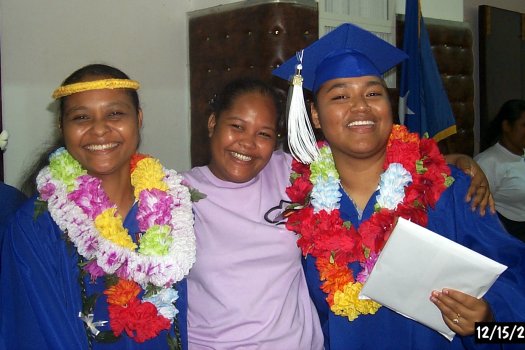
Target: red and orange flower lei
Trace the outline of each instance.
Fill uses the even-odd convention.
[[[344,222],[340,216],[338,196],[334,206],[312,205],[316,193],[332,186],[322,179],[338,177],[335,182],[339,187],[338,174],[328,145],[324,144],[320,149],[323,160],[312,163],[310,166],[294,161],[292,165],[292,185],[287,188],[287,194],[299,209],[294,211],[289,217],[285,227],[299,235],[298,244],[304,256],[311,255],[316,258],[316,264],[322,283],[321,288],[327,295],[326,299],[331,309],[336,315],[345,316],[351,321],[361,314],[374,314],[381,305],[371,300],[359,300],[358,296],[362,286],[393,229],[397,218],[402,217],[422,226],[427,224],[427,207],[434,207],[443,192],[453,181],[449,169],[434,140],[427,138],[419,138],[418,134],[408,132],[404,126],[394,125],[388,142],[384,166],[385,174],[389,171],[391,165],[401,165],[410,180],[403,184],[391,185],[391,192],[401,191],[401,196],[391,208],[383,207],[376,203],[374,214],[369,219],[362,222],[357,230],[350,221]],[[360,262],[362,270],[356,279],[349,263]],[[310,177],[315,171],[315,179]],[[319,185],[320,180],[324,185]]]

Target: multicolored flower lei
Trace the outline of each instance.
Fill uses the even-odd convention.
[[[121,217],[103,189],[101,180],[88,174],[82,167],[64,148],[60,148],[50,156],[50,164],[41,171],[37,178],[37,186],[41,200],[46,201],[48,209],[53,219],[74,245],[79,253],[87,262],[83,269],[91,275],[92,280],[105,276],[114,281],[105,292],[109,304],[110,326],[115,336],[119,336],[124,331],[138,343],[157,336],[163,330],[170,328],[178,312],[173,302],[179,297],[173,285],[186,276],[195,261],[196,251],[190,190],[182,183],[182,177],[174,171],[163,168],[158,160],[142,154],[135,154],[131,160],[131,183],[138,201],[137,222],[142,235],[138,244],[134,242],[125,228]],[[82,314],[81,317],[95,336],[99,333],[95,325],[104,325],[104,321],[92,322],[93,315]],[[145,293],[141,300],[137,297],[143,289]]]
[[[291,213],[285,227],[299,235],[298,244],[304,256],[311,255],[316,258],[316,264],[322,283],[321,288],[327,295],[326,299],[333,314],[347,317],[350,322],[362,314],[374,314],[381,305],[371,300],[359,300],[358,296],[361,289],[391,233],[399,216],[423,226],[427,224],[427,207],[434,207],[443,192],[454,180],[450,175],[450,170],[433,139],[424,138],[420,139],[417,134],[408,132],[404,126],[394,125],[387,146],[384,172],[381,176],[374,214],[360,224],[358,229],[350,222],[341,220],[339,209],[341,194],[339,190],[339,175],[336,169],[330,148],[326,143],[320,144],[320,158],[309,166],[295,161],[292,165],[291,186],[287,188],[287,194],[298,209]],[[357,276],[350,263],[358,263],[360,267]]]

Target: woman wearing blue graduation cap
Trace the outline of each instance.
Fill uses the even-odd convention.
[[[434,141],[409,132],[402,126],[393,124],[393,115],[386,86],[380,75],[407,58],[404,53],[371,33],[349,24],[344,24],[317,41],[274,71],[275,75],[285,79],[294,76],[294,86],[302,84],[315,95],[310,109],[314,126],[322,131],[326,140],[317,144],[301,106],[302,100],[294,94],[300,90],[295,86],[289,112],[289,145],[296,159],[292,166],[292,184],[286,192],[298,205],[285,225],[299,235],[298,244],[305,257],[305,271],[311,296],[318,311],[325,338],[325,349],[450,349],[477,348],[483,346],[474,342],[475,321],[525,321],[524,264],[525,246],[504,231],[494,215],[480,215],[464,201],[471,179],[453,166],[448,166]],[[429,291],[429,301],[435,304],[448,328],[457,334],[451,341],[432,329],[373,301],[358,299],[360,291],[399,218],[404,218],[509,266],[482,299],[451,289]]]

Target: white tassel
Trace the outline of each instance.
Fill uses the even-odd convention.
[[[311,126],[305,104],[302,85],[303,79],[301,75],[303,51],[297,53],[297,58],[299,63],[296,67],[296,73],[293,77],[288,99],[288,111],[287,115],[288,129],[288,142],[292,156],[297,160],[305,164],[309,164],[316,160],[319,155],[315,135]]]

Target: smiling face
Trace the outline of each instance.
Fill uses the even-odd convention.
[[[374,76],[365,76],[352,78],[342,78],[330,80],[324,83],[318,91],[316,105],[312,107],[312,118],[315,126],[322,129],[323,133],[330,145],[335,158],[340,155],[362,159],[378,156],[380,157],[384,154],[393,123],[392,112],[387,90],[382,80]]]
[[[236,97],[230,108],[225,110],[218,116],[212,114],[209,119],[208,126],[211,148],[211,159],[209,167],[213,174],[220,179],[231,182],[240,183],[246,182],[254,178],[266,165],[269,161],[276,145],[276,135],[277,113],[274,101],[271,97],[257,92],[247,92]]]
[[[64,101],[62,120],[62,131],[66,147],[70,153],[91,175],[99,177],[116,174],[120,175],[124,172],[129,175],[129,164],[131,156],[136,152],[139,141],[139,132],[142,122],[142,112],[135,107],[129,94],[123,89],[102,89],[82,92],[70,95]]]

